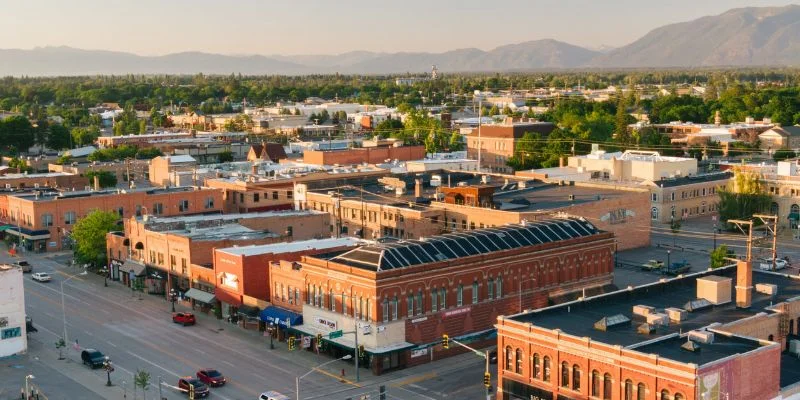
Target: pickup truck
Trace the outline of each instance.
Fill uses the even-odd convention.
[[[673,262],[668,266],[663,269],[663,273],[666,274],[676,276],[684,273],[690,271],[691,267],[689,262],[685,260],[681,260],[683,261]]]
[[[653,271],[660,270],[664,265],[663,261],[657,260],[652,260],[652,259],[647,262],[643,264],[642,265],[642,270],[647,271]]]

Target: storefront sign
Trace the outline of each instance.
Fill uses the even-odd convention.
[[[57,242],[53,241],[49,242],[48,241],[48,246],[53,248],[56,247]]]
[[[302,348],[307,349],[311,347],[311,337],[309,336],[303,336],[302,339]]]
[[[424,356],[428,354],[428,348],[422,348],[418,349],[412,349],[411,352],[411,358],[414,358]]]
[[[411,323],[417,323],[426,321],[429,318],[425,317],[421,317],[419,318],[413,319],[412,318]]]
[[[359,326],[361,330],[362,335],[370,335],[371,333],[371,324],[359,324]],[[380,330],[380,326],[378,329]]]
[[[470,312],[470,307],[463,307],[465,308],[456,309],[444,312],[442,316],[444,318],[452,317],[457,316],[462,314],[466,314]]]
[[[330,330],[336,330],[338,325],[336,321],[317,316],[316,315],[314,320],[317,324],[321,325]]]

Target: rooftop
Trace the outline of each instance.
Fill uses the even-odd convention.
[[[21,199],[40,202],[76,198],[107,196],[122,195],[132,193],[139,193],[143,192],[148,195],[154,195],[195,191],[198,190],[214,190],[207,188],[199,188],[192,186],[183,186],[179,187],[157,188],[142,188],[119,190],[121,189],[114,189],[94,191],[40,191],[26,192],[8,195]]]
[[[363,246],[335,256],[329,261],[373,271],[382,271],[403,268],[489,253],[583,237],[596,235],[601,232],[590,223],[582,219],[574,218],[564,218],[539,221],[522,224],[516,224],[433,236],[419,240],[400,240]]]
[[[177,223],[190,224],[200,222],[216,221],[235,222],[244,219],[254,219],[275,217],[275,218],[291,216],[302,216],[318,214],[327,214],[323,212],[312,210],[286,210],[282,211],[273,211],[246,213],[228,214],[200,215],[175,216],[167,217],[157,217],[149,214],[145,222],[144,217],[137,217],[137,220],[143,220],[149,228],[158,224],[173,224]]]
[[[607,160],[614,158],[619,160],[649,162],[682,162],[695,160],[691,158],[664,156],[655,151],[642,151],[628,150],[624,152],[613,152],[609,153],[602,150],[598,150],[586,155],[573,156],[573,157],[586,159]]]
[[[729,179],[734,175],[729,171],[718,172],[673,178],[663,178],[658,181],[653,182],[662,187],[673,187],[706,182],[721,181]]]
[[[678,337],[683,333],[707,327],[715,323],[725,324],[764,312],[771,313],[767,308],[772,304],[788,300],[800,295],[800,278],[754,271],[753,276],[754,285],[760,283],[778,285],[778,294],[772,296],[754,292],[751,309],[738,309],[734,302],[716,306],[712,305],[687,312],[687,318],[680,322],[671,322],[666,326],[659,326],[650,334],[638,333],[638,326],[645,322],[645,318],[633,314],[633,307],[638,305],[651,306],[661,313],[667,308],[687,309],[688,303],[696,300],[696,278],[711,275],[716,275],[735,279],[735,266],[730,266],[711,271],[707,271],[601,295],[560,305],[507,317],[513,320],[532,324],[545,329],[559,329],[564,333],[578,337],[587,337],[595,341],[613,345],[618,345],[646,353],[651,353],[680,362],[695,363],[699,365],[756,348],[761,345],[733,338],[715,337],[714,344],[700,344],[701,352],[691,352],[679,348],[687,339]],[[606,331],[595,329],[594,324],[604,318],[613,318],[619,314],[631,321],[608,327]]]
[[[283,243],[222,248],[216,250],[218,251],[233,255],[246,256],[250,256],[264,254],[271,254],[290,253],[311,250],[322,250],[347,246],[355,246],[366,241],[351,237],[340,238],[316,239]]]

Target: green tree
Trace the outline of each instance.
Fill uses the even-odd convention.
[[[60,124],[52,124],[49,129],[49,134],[47,138],[47,147],[54,150],[59,150],[66,149],[70,148],[72,140],[70,132],[67,128]]]
[[[163,155],[162,151],[155,147],[144,147],[146,148],[141,148],[136,151],[135,156],[136,159],[152,159]]]
[[[457,151],[462,151],[464,148],[464,142],[462,137],[457,131],[453,131],[450,137],[448,145],[448,150],[452,152]]]
[[[488,114],[488,116],[493,116],[500,115],[500,111],[496,105],[494,105],[489,109]]]
[[[113,129],[114,135],[118,136],[123,135],[131,135],[140,134],[141,132],[140,124],[137,118],[135,110],[131,107],[126,107],[124,111],[115,117],[115,121]]]
[[[226,151],[221,152],[218,157],[219,157],[219,161],[220,163],[231,162],[234,160],[233,154],[230,150],[226,150]]]
[[[9,168],[17,168],[20,173],[29,172],[33,172],[33,168],[29,166],[25,160],[18,157],[13,157],[8,163]]]
[[[710,254],[710,269],[716,269],[725,266],[728,262],[727,257],[731,257],[732,252],[728,249],[727,245],[722,245],[713,250]]]
[[[718,208],[721,221],[726,222],[731,219],[750,219],[754,213],[762,212],[768,209],[772,201],[771,196],[763,192],[760,177],[757,173],[745,171],[737,168],[734,172],[733,187],[729,189],[724,187],[718,189],[717,193],[720,199]]]
[[[149,388],[151,377],[150,373],[146,371],[137,369],[136,373],[134,375],[134,389],[141,388],[144,400],[146,400],[146,392]]]
[[[117,184],[117,179],[116,174],[110,171],[88,171],[85,175],[89,180],[90,184],[94,182],[94,177],[97,176],[99,181],[99,184],[101,188],[115,187]]]
[[[782,161],[788,159],[795,158],[797,154],[793,151],[789,149],[783,149],[783,148],[775,151],[773,155],[773,159],[776,161]]]
[[[618,97],[617,109],[616,111],[614,132],[613,135],[617,143],[624,144],[628,144],[632,142],[630,131],[627,126],[634,120],[627,112],[628,105],[624,97],[620,94]]]
[[[382,121],[376,125],[375,131],[376,135],[381,138],[385,138],[391,136],[395,133],[404,130],[404,124],[398,119],[394,119],[390,117]]]
[[[73,128],[70,133],[72,137],[72,142],[75,147],[91,145],[100,135],[100,130],[96,127],[92,126],[92,127],[85,128],[81,127]]]
[[[542,141],[540,133],[526,132],[518,142],[516,147],[514,156],[508,159],[507,165],[517,170],[522,170],[540,168],[544,159],[544,154],[543,150],[547,141]]]
[[[233,132],[243,132],[249,129],[252,123],[252,120],[250,116],[245,114],[239,114],[234,117],[227,120],[223,126],[226,131]]]
[[[116,212],[96,210],[91,212],[85,217],[79,220],[75,225],[71,235],[76,244],[75,255],[79,262],[92,264],[93,266],[105,265],[106,261],[106,233],[119,229],[117,222],[120,217]]]
[[[22,116],[12,116],[0,121],[0,141],[7,147],[9,147],[19,152],[26,152],[35,142],[34,127],[28,119]]]

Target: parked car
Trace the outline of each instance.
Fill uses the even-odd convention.
[[[290,400],[290,398],[289,397],[275,391],[269,391],[263,393],[259,396],[258,400]]]
[[[212,387],[215,387],[225,385],[226,379],[220,372],[214,369],[202,369],[196,372],[197,378],[202,382]]]
[[[759,265],[759,269],[764,270],[772,270],[772,259],[765,259],[760,261]],[[788,262],[784,259],[775,259],[775,270],[780,270],[785,268],[788,266]]]
[[[192,313],[184,312],[177,312],[173,314],[172,319],[174,323],[179,323],[185,326],[190,325],[194,325],[196,322],[195,317]]]
[[[674,262],[662,269],[663,273],[674,276],[676,276],[690,271],[691,267],[690,263],[685,260],[681,260],[683,261]]]
[[[209,387],[197,379],[189,376],[178,379],[178,388],[182,391],[188,395],[191,387],[193,387],[194,391],[194,396],[195,398],[208,396],[210,393]]]
[[[32,273],[32,279],[39,282],[48,282],[52,280],[51,276],[47,273],[42,272]]]
[[[82,351],[81,357],[83,364],[88,366],[93,369],[103,367],[106,360],[104,354],[98,350],[92,349],[87,348]]]
[[[28,273],[32,272],[32,265],[27,262],[28,261],[23,260],[19,260],[12,265],[14,265],[21,268],[23,273]]]
[[[642,265],[642,270],[649,271],[653,271],[660,270],[664,265],[663,261],[650,259],[649,261]]]

